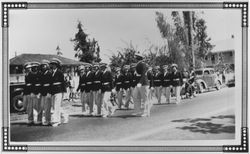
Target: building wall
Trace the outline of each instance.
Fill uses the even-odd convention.
[[[206,66],[214,66],[218,64],[234,64],[235,62],[235,52],[233,51],[229,51],[225,52],[221,52],[213,53],[207,56],[205,63]]]

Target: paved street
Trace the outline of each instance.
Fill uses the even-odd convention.
[[[199,95],[192,99],[184,99],[181,104],[171,104],[153,105],[151,112],[151,117],[140,117],[132,116],[133,110],[117,110],[113,117],[108,118],[92,117],[85,117],[79,113],[70,114],[70,120],[68,124],[64,124],[58,127],[48,127],[38,126],[28,127],[24,121],[20,120],[15,120],[11,122],[11,141],[117,141],[158,140],[185,140],[196,139],[203,140],[212,139],[210,140],[219,139],[234,139],[235,135],[235,125],[234,100],[235,88],[224,88],[219,91],[213,90]],[[75,105],[70,107],[76,108],[80,111],[80,106]],[[162,102],[165,102],[162,96]]]

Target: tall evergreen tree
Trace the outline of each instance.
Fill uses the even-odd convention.
[[[208,36],[206,30],[207,28],[206,23],[204,19],[198,19],[195,24],[196,29],[195,30],[196,36],[195,34],[194,41],[197,46],[196,52],[195,50],[196,56],[197,58],[201,58],[203,61],[205,58],[205,57],[212,48],[213,47],[211,43],[210,42],[211,38],[209,37]]]
[[[79,21],[77,25],[78,32],[75,34],[75,38],[71,39],[72,42],[74,42],[74,51],[76,51],[75,56],[76,57],[81,61],[84,62],[92,63],[96,62],[100,62],[101,61],[100,54],[100,48],[97,41],[93,38],[94,39],[90,39],[87,34],[83,31],[83,26],[81,22]]]

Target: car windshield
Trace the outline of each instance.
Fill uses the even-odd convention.
[[[197,75],[202,75],[203,73],[203,71],[201,70],[196,70],[195,73]]]

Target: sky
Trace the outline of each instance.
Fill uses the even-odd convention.
[[[164,41],[161,36],[155,20],[155,12],[158,11],[162,12],[168,17],[173,10],[165,9],[71,9],[63,10],[65,9],[38,10],[40,9],[33,10],[27,9],[29,10],[14,10],[10,11],[9,42],[9,57],[11,58],[15,56],[15,54],[19,55],[25,53],[56,54],[56,48],[59,44],[64,57],[74,58],[74,44],[70,40],[77,32],[77,21],[81,21],[84,27],[84,31],[88,34],[90,38],[94,38],[98,41],[101,50],[100,55],[103,62],[109,62],[109,57],[119,49],[127,46],[126,43],[132,43],[138,50],[143,51],[148,48],[150,44],[162,45]],[[205,9],[201,10],[196,10],[200,17],[205,19],[207,26],[207,32],[213,44],[221,40],[229,39],[233,35],[235,36],[235,40],[239,50],[240,50],[241,34],[241,14],[239,10],[224,10]],[[184,10],[176,10],[180,12]]]

